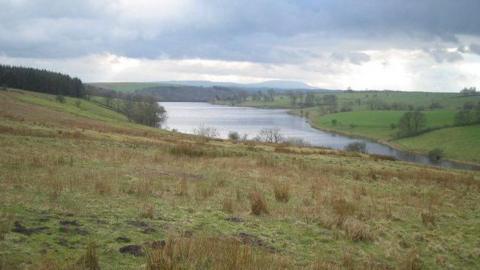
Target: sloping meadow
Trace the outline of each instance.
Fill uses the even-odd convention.
[[[480,218],[477,207],[480,202],[480,177],[478,173],[435,169],[360,155],[321,149],[251,143],[237,143],[199,138],[137,126],[127,122],[105,122],[64,111],[22,101],[13,93],[7,93],[0,101],[0,116],[0,269],[347,269],[396,269],[451,268],[480,269]],[[50,114],[62,116],[64,120],[50,119]],[[22,110],[28,103],[29,111]]]

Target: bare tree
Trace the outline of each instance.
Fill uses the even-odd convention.
[[[204,125],[200,125],[198,128],[194,129],[194,134],[202,137],[211,138],[215,138],[219,137],[219,134],[216,128],[210,127],[208,127]]]
[[[280,129],[276,128],[269,129],[265,128],[267,129],[262,129],[257,136],[257,140],[270,143],[279,143],[283,141],[284,139],[280,132]]]

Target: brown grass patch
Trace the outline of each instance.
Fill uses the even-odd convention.
[[[5,239],[5,235],[10,232],[14,220],[14,216],[10,214],[2,213],[0,215],[0,241],[2,241]]]
[[[177,185],[177,190],[176,195],[179,196],[188,196],[188,183],[186,179],[184,178],[180,180]]]
[[[430,226],[435,226],[436,217],[432,210],[430,208],[429,210],[423,211],[422,211],[421,215],[422,223],[426,226],[432,225]]]
[[[96,180],[94,186],[95,192],[101,195],[111,194],[112,190],[112,183],[108,180],[103,179],[101,180]]]
[[[341,226],[348,217],[353,215],[355,212],[355,205],[344,198],[337,195],[331,200],[331,204],[332,208],[333,209],[336,216],[337,222],[337,226]]]
[[[226,213],[232,214],[234,211],[234,204],[233,200],[229,197],[227,197],[222,200],[222,210]]]
[[[203,237],[201,238],[178,238],[168,240],[163,248],[147,250],[146,270],[175,269],[289,269],[293,266],[287,258],[265,252],[254,248],[248,245],[244,245],[239,241],[235,239],[228,239]]]
[[[417,249],[412,249],[409,251],[401,257],[399,259],[398,269],[403,270],[419,270],[423,268],[423,264],[421,259],[420,254]]]
[[[285,181],[278,181],[273,184],[273,188],[275,197],[276,200],[280,202],[288,202],[290,198],[290,185]]]
[[[142,211],[140,216],[143,218],[153,219],[154,218],[155,206],[154,204],[148,203],[149,204],[144,204]]]
[[[269,212],[267,208],[267,204],[263,194],[258,191],[252,191],[250,195],[251,213],[255,215],[268,214]]]
[[[371,231],[369,226],[361,221],[357,219],[350,217],[343,222],[342,227],[346,234],[349,239],[353,241],[372,241],[374,238],[373,234]]]

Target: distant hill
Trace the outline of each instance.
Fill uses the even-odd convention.
[[[316,89],[309,85],[302,82],[296,81],[272,80],[258,83],[239,83],[223,82],[201,81],[174,81],[160,82],[165,84],[184,85],[192,86],[207,87],[217,86],[224,87],[247,88],[259,90],[264,89],[280,89],[284,90],[303,89]]]
[[[218,99],[225,100],[231,100],[257,91],[266,91],[271,89],[278,93],[283,93],[289,91],[311,91],[320,92],[333,91],[326,89],[316,89],[302,82],[273,80],[259,83],[244,84],[225,82],[197,81],[174,81],[152,82],[123,82],[101,83],[88,83],[89,88],[96,88],[95,93],[101,92],[103,89],[109,91],[113,90],[118,92],[144,94],[154,96],[160,100],[165,101],[182,101],[205,102]]]
[[[239,83],[223,82],[201,81],[171,81],[149,82],[102,82],[88,83],[91,85],[102,88],[125,92],[131,92],[142,89],[163,86],[183,86],[206,87],[218,87],[239,88],[247,90],[263,90],[267,89],[282,90],[317,90],[317,89],[305,83],[297,81],[273,80],[257,83],[244,83],[246,84]]]

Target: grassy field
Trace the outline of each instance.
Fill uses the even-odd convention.
[[[480,125],[474,125],[472,126],[456,127],[448,128],[430,132],[416,137],[402,139],[394,141],[397,144],[408,150],[427,152],[435,148],[442,148],[449,158],[459,160],[466,160],[480,163]]]
[[[152,82],[111,82],[105,83],[100,82],[96,83],[88,83],[91,85],[102,88],[109,89],[121,92],[134,92],[134,91],[146,88],[153,87],[154,87],[162,84],[158,83]]]
[[[480,216],[478,210],[480,199],[480,173],[429,168],[357,154],[320,149],[264,144],[250,142],[238,143],[194,137],[141,126],[127,122],[121,115],[84,100],[77,107],[75,99],[68,99],[66,103],[57,103],[52,96],[20,91],[1,91],[0,96],[0,250],[0,269],[99,269],[182,269],[480,269]]]
[[[480,163],[480,141],[479,139],[480,129],[479,125],[464,127],[452,127],[455,112],[443,110],[428,111],[424,112],[427,120],[427,128],[442,128],[440,129],[431,131],[421,135],[403,139],[397,139],[396,135],[398,131],[398,127],[392,128],[391,124],[396,124],[404,112],[398,111],[360,111],[330,114],[321,116],[313,109],[303,111],[308,111],[310,120],[313,126],[317,128],[335,131],[350,135],[370,138],[391,143],[401,149],[423,153],[427,153],[435,148],[439,148],[443,150],[445,154],[445,158],[463,161]],[[336,125],[331,121],[336,119]]]
[[[321,116],[315,109],[309,109],[303,111],[308,112],[313,126],[320,128],[330,129],[358,136],[362,136],[382,140],[392,140],[398,132],[397,124],[405,111],[362,111],[335,113]],[[439,111],[426,111],[425,114],[427,121],[427,128],[435,128],[453,124],[454,112],[452,111],[437,110]],[[392,129],[392,124],[396,126],[393,128]]]
[[[480,100],[480,95],[467,97],[461,96],[457,93],[442,93],[424,92],[376,91],[356,91],[354,92],[336,92],[315,94],[316,97],[321,98],[326,95],[336,94],[337,98],[338,108],[340,109],[348,104],[352,109],[354,111],[364,111],[370,108],[369,107],[368,103],[375,100],[379,100],[388,104],[396,103],[410,105],[414,106],[415,108],[420,107],[429,108],[432,103],[437,103],[442,106],[444,110],[456,110],[461,107],[466,101],[479,102]],[[250,98],[238,105],[244,106],[270,108],[279,108],[296,109],[298,106],[293,107],[288,96],[284,95],[276,95],[273,102],[255,101]]]

